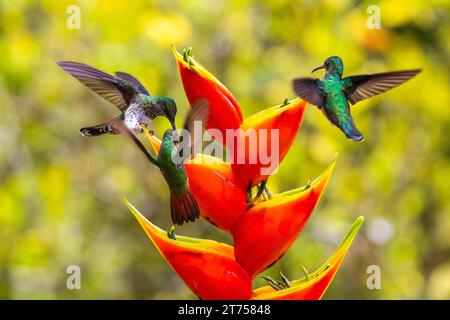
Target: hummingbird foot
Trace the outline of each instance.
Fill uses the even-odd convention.
[[[140,123],[140,127],[141,129],[140,133],[146,132],[145,131],[146,129],[151,136],[153,136],[155,132],[153,131],[155,130],[147,130],[147,125],[148,126],[146,123]]]
[[[267,185],[267,180],[264,180],[259,184],[258,189],[256,196],[252,199],[252,183],[250,182],[247,189],[247,209],[249,209],[257,203],[261,198],[262,197],[265,201],[272,198],[272,195],[268,189],[266,185]]]
[[[267,188],[266,189],[267,181],[268,180],[263,180],[265,181],[262,181],[258,187],[258,191],[254,199],[253,200],[254,202],[260,199],[263,194]]]
[[[267,195],[268,199],[272,199],[272,197],[273,197],[271,193],[267,187],[267,185],[264,189],[265,194]]]

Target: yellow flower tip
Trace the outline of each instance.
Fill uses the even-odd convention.
[[[338,247],[333,255],[318,271],[319,273],[328,270],[327,265],[334,265],[338,268],[342,262],[352,243],[359,231],[365,219],[363,216],[358,216],[352,224]]]
[[[172,52],[177,63],[180,64],[180,63],[185,67],[195,72],[200,73],[200,71],[204,71],[201,65],[198,64],[191,55],[190,55],[192,51],[192,47],[184,48],[181,54],[179,51],[174,47],[176,46],[172,46]],[[185,56],[189,57],[189,61],[186,61]],[[201,70],[196,70],[199,69]]]
[[[180,60],[182,60],[182,56],[177,50],[175,46],[175,45],[172,44],[171,47],[172,52],[174,56],[177,61]]]
[[[147,128],[143,127],[142,128],[143,130],[148,141],[149,141],[154,153],[158,154],[160,149],[161,141],[159,138],[154,135],[150,134],[150,133]]]
[[[132,213],[140,225],[151,239],[153,240],[153,236],[164,237],[165,234],[166,236],[166,232],[150,222],[147,218],[134,207],[128,200],[124,199],[125,204]]]
[[[360,216],[355,220],[354,224],[357,229],[358,227],[358,231],[359,230],[363,223],[365,219],[365,217],[364,216]]]
[[[172,46],[172,51],[177,62],[177,63],[183,65],[187,69],[199,75],[204,78],[205,78],[219,86],[224,91],[231,95],[229,91],[222,82],[221,82],[209,71],[202,65],[196,61],[194,57],[191,55],[192,47],[188,47],[183,49],[182,53],[178,52],[174,46]],[[183,53],[189,55],[189,62],[185,61]]]
[[[195,238],[183,236],[176,234],[176,240],[169,237],[168,233],[151,222],[130,203],[124,198],[124,203],[133,214],[136,219],[154,245],[163,256],[165,256],[163,251],[168,252],[169,248],[176,249],[174,248],[183,249],[196,250],[196,252],[205,252],[214,253],[234,259],[234,248],[224,243],[218,242],[214,240]]]
[[[346,244],[351,244],[351,243],[356,236],[363,223],[365,219],[365,217],[363,216],[358,216],[352,224],[349,230],[340,245],[340,247]]]
[[[339,154],[337,151],[334,156],[334,160],[336,161],[339,156]]]

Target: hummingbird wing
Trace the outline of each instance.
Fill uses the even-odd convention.
[[[343,79],[344,85],[344,92],[351,104],[355,104],[360,101],[371,97],[387,91],[398,86],[413,77],[421,71],[420,69],[416,69],[412,70],[407,70],[373,74],[350,76]]]
[[[322,84],[320,80],[315,78],[298,78],[293,80],[293,88],[296,94],[301,98],[306,100],[310,103],[315,105],[322,109],[324,105],[324,100],[321,91]]]
[[[184,124],[184,129],[188,130],[190,132],[194,130],[194,127],[195,121],[200,121],[203,129],[207,126],[207,122],[209,117],[209,105],[208,101],[204,98],[201,98],[195,102],[192,106],[186,117]]]
[[[141,93],[146,95],[151,96],[150,94],[143,84],[136,78],[130,74],[123,72],[117,71],[119,72],[115,72],[115,74],[116,76],[121,78],[121,79],[125,80],[132,85]]]
[[[110,122],[116,132],[124,136],[130,140],[133,144],[137,146],[139,150],[143,153],[150,162],[156,166],[159,167],[159,163],[158,163],[157,159],[152,156],[143,144],[136,136],[136,135],[127,128],[123,123],[123,122],[116,118],[117,119],[114,119]]]
[[[83,84],[101,96],[106,100],[115,105],[122,112],[139,92],[127,81],[119,77],[116,77],[88,65],[76,62],[65,61],[61,61],[57,63],[62,69],[74,77]]]
[[[190,136],[190,140],[188,146],[191,150],[191,157],[195,157],[195,137],[200,134],[196,128],[195,123],[200,121],[201,127],[200,135],[199,139],[201,144],[204,129],[207,125],[207,122],[209,118],[209,113],[210,111],[209,106],[209,102],[205,98],[201,98],[192,104],[191,108],[186,117],[183,128],[189,132]]]

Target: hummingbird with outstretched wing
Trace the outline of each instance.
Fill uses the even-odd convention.
[[[422,71],[420,69],[406,70],[380,73],[350,76],[342,78],[344,67],[342,59],[336,56],[332,56],[325,60],[324,64],[314,69],[312,73],[320,69],[325,69],[325,75],[322,80],[315,78],[298,78],[293,80],[293,89],[298,96],[317,106],[329,120],[332,124],[339,128],[348,138],[354,141],[359,142],[364,140],[363,136],[356,127],[351,114],[349,103],[353,105],[360,101],[374,96],[387,91],[402,84]]]
[[[132,141],[144,154],[150,162],[159,168],[167,183],[170,191],[170,205],[171,217],[174,224],[181,225],[185,222],[194,221],[200,216],[200,210],[194,195],[190,189],[189,184],[189,180],[183,163],[188,159],[194,156],[192,151],[193,145],[194,123],[197,121],[201,122],[202,128],[204,128],[209,117],[209,104],[206,99],[202,98],[193,104],[185,120],[184,129],[189,133],[190,139],[184,142],[184,147],[189,148],[190,152],[186,152],[182,148],[179,137],[175,129],[167,129],[162,137],[160,149],[156,157],[150,154],[146,148],[138,138],[127,127],[117,120],[113,121],[119,132],[132,140]],[[143,130],[146,135],[151,135],[144,126]]]
[[[114,76],[98,69],[82,63],[66,61],[61,61],[57,63],[61,68],[93,91],[118,108],[121,113],[116,119],[121,121],[128,129],[136,133],[142,133],[142,126],[148,127],[152,120],[159,116],[164,116],[169,120],[173,128],[176,129],[175,122],[175,118],[177,111],[177,107],[175,102],[172,98],[166,97],[152,97],[140,81],[130,74],[123,72],[116,72]],[[118,130],[114,125],[114,121],[109,121],[95,126],[82,128],[79,130],[82,135],[88,137],[106,134],[117,134]]]

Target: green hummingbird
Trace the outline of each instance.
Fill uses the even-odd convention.
[[[146,127],[150,124],[152,120],[159,116],[164,116],[169,120],[173,128],[176,129],[175,122],[175,118],[177,111],[176,103],[172,98],[166,97],[152,97],[142,83],[133,76],[124,72],[116,72],[114,76],[88,65],[76,62],[65,61],[61,61],[57,63],[62,69],[74,77],[83,84],[117,107],[122,113],[116,118],[123,122],[126,127],[136,133],[142,133],[142,124]],[[106,134],[118,134],[118,129],[113,125],[114,121],[109,121],[98,125],[79,129],[79,132],[84,136],[88,137]]]
[[[334,125],[343,131],[347,138],[357,142],[365,140],[362,135],[356,127],[350,112],[349,102],[353,105],[360,101],[387,91],[405,82],[420,72],[420,69],[398,71],[372,74],[350,76],[342,78],[344,67],[342,59],[337,56],[332,56],[325,60],[324,64],[312,70],[312,73],[320,69],[325,69],[326,73],[322,80],[315,78],[298,78],[293,80],[293,89],[298,96],[317,106],[329,120]]]
[[[152,156],[136,135],[123,124],[116,119],[113,123],[118,129],[119,133],[123,134],[132,140],[132,141],[144,154],[150,162],[159,168],[167,183],[170,191],[170,203],[171,217],[174,224],[181,225],[185,222],[194,221],[200,216],[200,210],[193,194],[189,187],[189,180],[184,165],[184,161],[193,156],[193,147],[192,134],[183,146],[181,143],[181,137],[187,137],[183,134],[179,139],[176,130],[172,129],[166,130],[162,138],[160,149],[156,157]],[[209,115],[209,105],[207,101],[202,98],[193,105],[185,121],[184,128],[185,132],[194,133],[194,121],[200,121],[204,127]],[[148,136],[152,134],[142,125],[142,130]],[[191,152],[185,152],[187,147]]]

